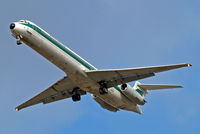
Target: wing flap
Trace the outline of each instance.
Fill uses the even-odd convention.
[[[126,77],[121,77],[117,79],[111,80],[106,82],[107,84],[107,88],[114,87],[119,85],[123,83],[127,83],[133,81],[146,78],[151,77],[156,75],[153,73],[148,73],[146,74],[142,74],[134,75]]]
[[[70,93],[72,91],[63,91],[63,92],[56,94],[55,95],[50,97],[43,100],[43,104],[45,104],[53,102],[64,99],[69,98],[73,95]],[[85,91],[81,90],[80,90],[77,92],[81,95],[85,95],[87,93]]]

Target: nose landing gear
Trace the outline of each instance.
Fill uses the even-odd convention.
[[[21,40],[17,40],[16,44],[17,42],[17,45],[21,45],[22,43],[22,41]]]
[[[17,40],[16,44],[17,42],[17,45],[21,45],[23,42],[21,40],[23,37],[21,35],[17,35],[19,36],[16,36]]]

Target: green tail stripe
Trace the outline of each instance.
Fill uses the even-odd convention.
[[[143,96],[143,91],[139,89],[136,89],[137,92],[142,96]]]

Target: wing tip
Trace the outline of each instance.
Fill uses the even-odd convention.
[[[17,111],[19,111],[19,108],[17,107],[14,109]]]
[[[188,63],[186,65],[189,67],[193,65]]]
[[[178,86],[176,87],[178,88],[182,88],[184,87],[180,85]]]

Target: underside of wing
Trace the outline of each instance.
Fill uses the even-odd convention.
[[[76,87],[78,89],[76,85],[72,82],[70,78],[66,77],[63,78],[45,90],[29,100],[22,104],[16,107],[16,109],[17,111],[23,108],[34,105],[39,103],[43,103],[44,104],[52,102],[63,99],[71,97],[73,95],[73,91]],[[78,91],[80,95],[82,95],[86,94],[86,92],[80,89],[76,91]]]
[[[189,64],[177,64],[175,65],[154,66],[150,67],[132,68],[126,69],[108,70],[94,70],[86,72],[88,76],[97,82],[99,82],[103,81],[107,83],[107,88],[112,87],[129,82],[145,78],[154,76],[155,74],[156,73],[157,73],[174,69],[183,67],[192,66]]]

